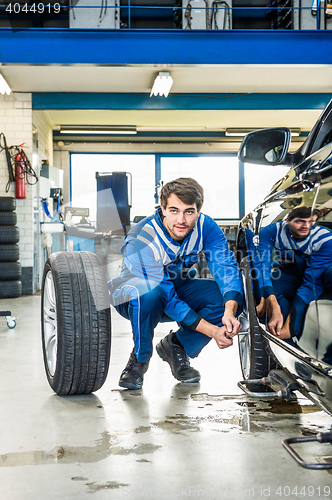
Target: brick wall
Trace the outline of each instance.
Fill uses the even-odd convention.
[[[52,128],[48,120],[47,115],[44,111],[33,111],[32,116],[32,122],[35,130],[37,130],[38,136],[38,167],[42,166],[41,165],[41,161],[47,159],[52,166],[53,162],[53,141]]]
[[[38,146],[37,153],[35,157],[35,166],[39,178],[40,176],[40,171],[43,160],[48,160],[51,166],[53,163],[53,139],[52,128],[48,120],[47,113],[43,111],[33,111],[32,118],[33,128],[37,135],[38,141]],[[37,251],[37,257],[35,261],[37,281],[34,285],[37,289],[41,287],[41,283],[42,279],[44,266],[46,258],[46,251],[44,247],[44,234],[40,234],[40,229],[39,222],[47,221],[49,220],[44,213],[41,204],[41,198],[38,184],[36,187],[36,195],[35,206],[38,211],[37,220],[39,235],[35,240],[35,244]]]
[[[32,163],[32,102],[30,93],[13,93],[10,95],[0,95],[0,131],[5,135],[8,147],[21,144],[31,163]],[[19,248],[20,246],[20,257],[19,261],[22,267],[22,279],[23,293],[27,294],[32,292],[31,276],[33,267],[33,249],[34,245],[33,232],[33,186],[27,185],[26,199],[17,199],[17,226],[19,227],[20,235]],[[15,196],[14,183],[10,184],[9,190],[6,194],[6,187],[8,180],[8,170],[4,151],[0,155],[0,196]]]
[[[52,165],[53,159],[53,152],[52,129],[47,119],[46,113],[41,111],[32,111],[32,93],[13,93],[9,96],[0,94],[0,132],[4,133],[8,147],[24,143],[23,148],[38,177],[42,160],[47,159]],[[33,268],[37,265],[34,253],[36,243],[34,235],[34,207],[38,213],[39,203],[38,185],[32,186],[27,183],[26,192],[26,199],[17,199],[17,223],[20,233],[20,256],[19,261],[22,267],[22,282],[23,294],[31,294],[35,291],[33,281]],[[15,196],[14,183],[10,184],[9,192],[5,192],[8,179],[8,171],[5,154],[3,151],[0,155],[0,196]],[[42,245],[38,249],[38,274],[41,274],[44,262]],[[33,156],[33,129],[38,133],[38,154]]]

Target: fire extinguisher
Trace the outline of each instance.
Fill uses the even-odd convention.
[[[26,199],[26,173],[27,171],[26,156],[23,150],[19,150],[15,157],[15,197],[19,199]]]

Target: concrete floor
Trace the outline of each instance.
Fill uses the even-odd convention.
[[[236,345],[220,352],[212,342],[192,364],[203,375],[200,384],[179,384],[172,376],[168,365],[155,354],[146,375],[143,390],[137,392],[118,389],[117,381],[132,348],[129,324],[113,311],[113,341],[110,371],[106,383],[97,393],[88,396],[60,397],[54,394],[48,385],[44,372],[40,335],[40,296],[0,300],[0,310],[11,309],[17,320],[17,328],[9,330],[4,319],[0,317],[0,368],[1,379],[0,414],[1,419],[0,442],[0,500],[73,499],[170,499],[183,498],[236,499],[331,498],[332,480],[331,471],[306,471],[296,464],[280,444],[283,438],[329,430],[332,419],[301,396],[297,402],[288,403],[256,401],[244,396],[236,385],[241,376]],[[313,443],[301,448],[303,456],[319,462],[332,455],[331,445]],[[162,324],[156,330],[156,340],[167,334],[171,324]]]

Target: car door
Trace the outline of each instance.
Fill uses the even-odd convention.
[[[319,217],[312,229],[312,278],[315,289],[315,301],[309,304],[301,337],[299,341],[299,346],[319,361],[332,365],[332,336],[331,332],[332,316],[332,162],[332,142],[312,157],[312,164],[308,166],[303,175],[308,181],[317,185],[317,191],[314,208],[319,211]]]
[[[286,184],[281,184],[278,189],[264,201],[260,208],[262,213],[257,235],[253,235],[253,240],[250,246],[254,256],[252,260],[255,268],[255,288],[256,302],[261,322],[265,322],[266,330],[276,333],[269,325],[271,318],[272,312],[267,310],[263,303],[270,295],[275,295],[279,304],[284,322],[291,313],[291,326],[302,321],[298,314],[303,316],[305,312],[305,306],[302,300],[308,298],[315,300],[315,287],[311,280],[311,275],[306,270],[311,260],[310,231],[308,224],[300,234],[300,238],[294,237],[290,229],[294,223],[294,218],[289,221],[296,213],[307,214],[309,219],[316,202],[319,185],[303,178],[300,180],[293,169],[293,174],[287,178]],[[306,292],[297,297],[297,290],[302,288],[303,279],[307,280],[305,288],[310,289]],[[291,335],[297,334],[301,326],[296,324],[296,332],[291,328]],[[297,300],[294,312],[291,307],[294,298]],[[304,253],[302,243],[306,241]],[[290,177],[292,177],[292,182],[288,183]]]

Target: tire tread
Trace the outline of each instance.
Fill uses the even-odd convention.
[[[48,372],[44,354],[44,360],[49,382],[55,393],[65,395],[88,394],[97,390],[103,385],[107,376],[110,356],[110,336],[111,330],[108,291],[105,275],[98,257],[90,252],[59,252],[51,255],[46,264],[44,273],[43,286],[47,270],[52,269],[56,291],[58,316],[58,354],[56,371],[53,379]]]

